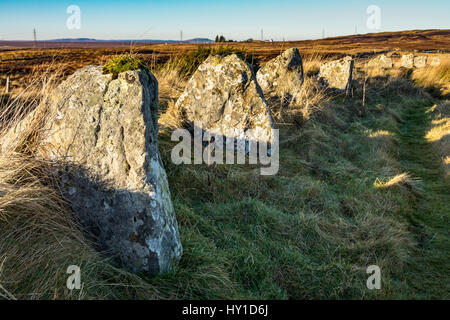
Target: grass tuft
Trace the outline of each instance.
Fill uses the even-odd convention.
[[[254,67],[256,73],[258,66],[258,62],[256,58],[245,51],[241,49],[223,46],[216,46],[212,47],[202,46],[198,46],[195,50],[188,53],[179,55],[173,56],[168,60],[164,67],[166,69],[174,69],[178,71],[180,75],[186,77],[190,77],[197,69],[210,55],[214,55],[227,56],[233,54],[235,54]]]
[[[450,95],[450,62],[445,62],[447,63],[443,63],[439,66],[434,67],[428,66],[424,68],[414,70],[412,77],[416,85],[427,89],[434,95],[438,97]]]
[[[123,72],[134,70],[143,70],[149,74],[150,70],[146,63],[136,57],[132,55],[121,55],[109,60],[104,66],[102,71],[106,74],[112,74],[112,79],[117,79],[119,74]]]

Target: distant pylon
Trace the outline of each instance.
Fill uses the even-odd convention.
[[[264,41],[264,32],[262,28],[261,31],[261,41]]]
[[[34,47],[36,47],[37,41],[36,29],[33,29],[33,35],[34,43]]]
[[[180,39],[182,43],[183,40],[183,32],[181,29],[180,34]]]
[[[322,34],[322,39],[326,38],[325,37],[325,30],[323,27]]]

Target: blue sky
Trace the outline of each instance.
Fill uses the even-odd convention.
[[[199,37],[214,38],[216,34],[223,34],[227,39],[244,40],[250,38],[259,39],[264,28],[264,38],[278,40],[297,40],[321,38],[323,28],[327,37],[332,36],[354,34],[357,27],[358,33],[405,30],[412,29],[450,29],[450,0],[404,0],[390,1],[380,0],[361,1],[352,0],[330,1],[319,0],[295,1],[241,0],[211,1],[201,0],[173,0],[157,1],[153,0],[103,1],[98,0],[44,1],[30,1],[0,0],[0,40],[31,40],[33,36],[32,31],[36,27],[38,40],[61,38],[87,37],[101,39],[180,39],[180,30],[183,30],[184,39]],[[377,5],[381,10],[381,27],[378,31],[368,29],[366,23],[369,16],[365,11],[369,5]],[[70,15],[65,12],[70,5],[77,5],[81,10],[81,28],[72,30],[67,28],[66,21]]]

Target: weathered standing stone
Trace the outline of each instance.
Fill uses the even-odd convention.
[[[385,69],[389,69],[393,67],[393,60],[385,55],[383,54],[369,61],[368,64],[369,67]]]
[[[435,57],[432,58],[430,62],[430,65],[435,67],[440,65],[441,61],[440,57],[435,56]]]
[[[417,68],[422,68],[426,67],[428,58],[427,56],[419,56],[414,58],[414,67]]]
[[[234,54],[226,57],[216,56],[210,56],[197,70],[187,84],[184,92],[177,101],[176,106],[186,114],[187,120],[201,129],[211,134],[217,134],[248,141],[273,143],[273,122],[270,110],[256,79],[252,67]]]
[[[299,50],[296,48],[292,48],[287,50],[279,56],[265,64],[257,73],[257,79],[258,83],[261,87],[266,98],[283,98],[289,103],[295,103],[298,98],[304,78],[303,65],[301,56]]]
[[[436,67],[434,66],[439,66],[441,61],[440,62],[440,57],[435,57],[437,56],[433,57],[430,63],[430,65]]]
[[[353,58],[349,56],[345,57],[346,58],[325,63],[320,67],[320,71],[318,77],[320,83],[330,88],[335,89],[341,91],[347,91],[351,89],[353,72],[354,62]]]
[[[414,54],[405,54],[407,55],[403,55],[401,59],[401,66],[407,68],[413,68],[414,66]]]
[[[147,272],[154,275],[167,272],[176,261],[181,257],[182,251],[176,218],[171,200],[169,186],[158,148],[158,84],[153,75],[144,71],[130,71],[119,74],[118,79],[112,80],[111,75],[103,75],[101,67],[89,66],[76,72],[54,90],[51,108],[55,115],[46,126],[46,137],[42,145],[42,153],[51,159],[67,163],[69,168],[63,175],[63,189],[80,221],[95,237],[103,250],[107,250],[126,268],[135,272]]]

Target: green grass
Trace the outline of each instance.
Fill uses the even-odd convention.
[[[131,55],[122,55],[109,60],[104,66],[102,71],[106,74],[112,74],[112,79],[117,79],[119,74],[120,73],[133,70],[143,70],[148,73],[150,72],[148,66],[143,61],[138,58]]]
[[[273,177],[260,177],[255,168],[228,166],[173,166],[168,159],[172,144],[164,133],[159,137],[168,173],[183,240],[196,233],[213,248],[213,254],[221,258],[227,268],[224,272],[239,293],[244,292],[246,298],[273,299],[305,299],[440,298],[448,297],[448,269],[445,263],[448,259],[448,215],[444,215],[449,196],[441,193],[447,186],[437,177],[441,175],[439,159],[434,158],[428,146],[408,145],[403,134],[406,126],[416,126],[421,130],[415,137],[422,143],[428,120],[409,119],[407,110],[417,105],[423,106],[420,116],[431,101],[420,89],[415,88],[406,80],[375,79],[373,90],[378,92],[369,96],[366,116],[359,117],[361,107],[357,99],[349,100],[338,98],[300,130],[281,127],[282,139],[280,173]],[[372,264],[381,266],[383,287],[381,291],[370,291],[365,287],[366,267]],[[429,253],[422,248],[423,227],[418,231],[417,219],[433,221],[428,227],[428,241],[437,234],[436,242],[440,244]],[[385,188],[378,188],[376,180],[388,180],[409,171],[413,178],[404,178]],[[430,158],[424,163],[417,163],[405,149]],[[304,166],[305,162],[323,170],[313,170]],[[429,181],[421,175],[421,170],[430,174]],[[404,162],[413,162],[418,172]],[[430,200],[423,203],[423,191]]]
[[[417,199],[410,211],[413,232],[419,245],[415,249],[408,262],[408,267],[405,272],[404,276],[408,284],[409,289],[405,292],[397,292],[398,296],[403,297],[421,299],[431,298],[436,299],[450,299],[450,270],[449,266],[450,256],[450,236],[448,227],[450,216],[450,182],[444,173],[440,158],[434,153],[430,142],[425,139],[426,134],[431,126],[431,113],[427,112],[433,105],[429,103],[417,103],[413,102],[403,107],[403,115],[405,123],[400,126],[400,136],[401,144],[400,152],[403,168],[422,180],[425,188],[425,196]]]
[[[386,154],[376,154],[376,149],[384,146],[387,142],[368,137],[372,127],[386,123],[397,125],[389,113],[375,111],[364,118],[355,117],[351,102],[346,105],[331,104],[328,111],[336,118],[312,119],[303,130],[282,128],[282,139],[280,173],[273,177],[260,177],[256,168],[241,166],[174,166],[169,160],[172,144],[166,135],[159,136],[183,240],[195,233],[214,248],[212,253],[226,262],[223,276],[228,275],[234,286],[248,298],[273,299],[371,298],[392,296],[395,286],[392,279],[400,277],[413,242],[408,232],[406,220],[396,216],[407,204],[409,197],[398,190],[380,191],[373,185],[386,163]],[[380,265],[384,272],[384,291],[370,292],[366,287],[366,267],[372,264]],[[304,166],[305,161],[326,170],[328,175]]]

